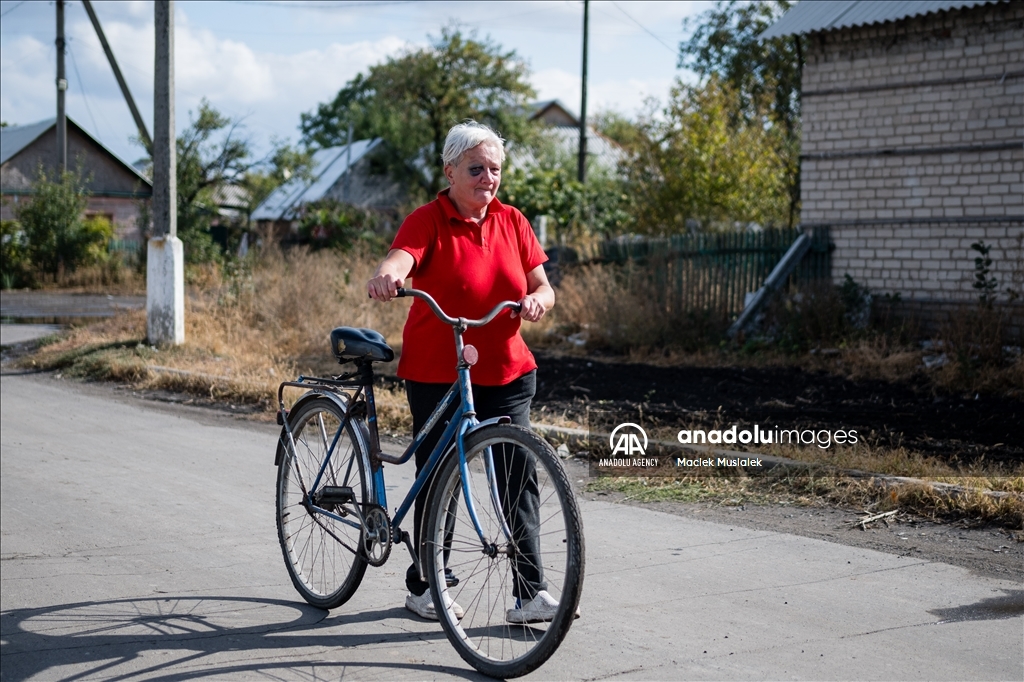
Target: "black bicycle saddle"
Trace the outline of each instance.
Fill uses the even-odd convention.
[[[331,348],[337,360],[341,363],[359,359],[369,360],[371,362],[389,362],[394,359],[395,353],[387,344],[383,336],[374,330],[363,328],[337,327],[331,333]]]

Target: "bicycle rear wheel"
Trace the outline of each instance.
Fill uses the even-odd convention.
[[[363,533],[356,507],[370,500],[367,485],[366,459],[351,423],[338,435],[345,414],[335,402],[327,398],[316,398],[293,409],[288,418],[295,445],[294,452],[288,452],[286,434],[281,437],[285,452],[278,469],[277,488],[277,527],[285,563],[294,586],[309,604],[325,609],[336,608],[351,598],[363,578],[367,563],[360,549]],[[330,447],[337,435],[337,440],[329,463],[315,491],[311,490]],[[312,510],[312,504],[331,511],[342,517],[342,521]],[[346,488],[351,490],[351,502],[340,499],[348,496]],[[325,492],[334,498],[323,497]]]
[[[429,505],[429,518],[424,537],[423,555],[435,605],[447,637],[463,658],[482,673],[495,677],[518,677],[538,668],[556,651],[577,614],[584,572],[584,544],[579,511],[566,474],[552,448],[533,432],[514,425],[495,425],[482,428],[466,437],[466,455],[473,503],[488,546],[481,542],[466,507],[458,456],[453,453],[442,466]],[[519,604],[533,598],[539,590],[544,590],[559,603],[549,622],[514,623],[524,613],[512,614]],[[485,453],[490,449],[499,481],[497,493],[503,511],[499,513],[492,501],[485,466]],[[458,583],[449,587],[445,576],[446,565],[454,574]],[[455,616],[453,601],[465,610],[461,620]],[[509,540],[503,529],[503,520],[513,536]]]

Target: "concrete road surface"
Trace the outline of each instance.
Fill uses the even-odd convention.
[[[78,385],[38,376],[5,376],[0,383],[0,486],[2,542],[0,665],[3,680],[160,678],[279,679],[479,679],[452,650],[438,625],[417,619],[403,609],[405,561],[398,550],[385,568],[370,569],[354,600],[330,614],[304,605],[290,585],[276,541],[272,462],[276,429],[186,408],[140,402],[103,387]],[[531,677],[538,679],[613,679],[1024,680],[1024,622],[1016,605],[1024,595],[1024,585],[976,576],[960,568],[792,536],[696,521],[633,507],[584,501],[587,565],[581,617],[556,655]],[[405,486],[409,471],[391,467],[389,483]]]

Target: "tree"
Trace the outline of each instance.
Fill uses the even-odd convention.
[[[312,153],[308,150],[294,147],[284,142],[272,140],[273,147],[268,157],[247,172],[242,183],[249,193],[249,209],[250,213],[272,193],[276,188],[295,177],[312,180]]]
[[[631,227],[630,199],[620,178],[612,171],[590,165],[585,184],[578,182],[576,157],[559,148],[556,142],[540,132],[531,143],[529,155],[523,155],[524,161],[510,164],[504,173],[499,191],[501,200],[519,209],[531,220],[542,215],[548,216],[556,240],[572,242],[589,235],[609,237],[628,231]]]
[[[429,47],[405,52],[356,76],[328,103],[320,104],[315,112],[302,115],[301,126],[304,143],[324,147],[347,144],[350,125],[355,139],[382,137],[394,152],[388,168],[396,178],[412,180],[432,196],[444,186],[443,165],[440,158],[445,138],[452,125],[469,118],[489,124],[509,140],[520,141],[528,134],[523,104],[535,94],[526,81],[527,68],[514,51],[503,52],[500,46],[463,35],[458,29],[446,28]]]
[[[733,116],[736,94],[714,75],[703,86],[690,86],[678,82],[671,92],[668,105],[661,112],[649,111],[639,123],[642,134],[625,168],[638,231],[659,235],[677,233],[691,229],[693,219],[703,229],[730,227],[735,222],[753,222],[763,225],[785,223],[788,207],[786,158],[776,152],[783,143],[783,133],[779,127],[763,127],[756,119],[749,123]]]
[[[220,252],[210,233],[211,221],[217,212],[216,199],[217,190],[229,185],[240,184],[254,165],[251,159],[250,143],[246,138],[240,137],[240,123],[222,115],[204,98],[200,103],[198,113],[177,140],[177,234],[184,244],[186,261],[193,263],[206,262],[219,258]]]
[[[16,215],[23,231],[23,252],[36,271],[54,276],[72,272],[80,266],[101,260],[106,256],[109,242],[114,233],[109,220],[83,220],[83,213],[87,202],[85,184],[80,171],[65,170],[52,180],[41,166],[30,199],[18,206]]]
[[[799,204],[799,129],[801,74],[803,59],[801,40],[799,36],[761,40],[760,35],[795,3],[790,0],[760,0],[753,2],[741,2],[737,0],[719,0],[713,8],[696,17],[683,20],[684,32],[690,32],[690,38],[680,45],[679,67],[689,67],[705,80],[715,76],[731,95],[730,116],[735,125],[741,118],[744,125],[761,124],[764,128],[781,127],[784,132],[778,139],[777,153],[785,158],[789,201],[787,223],[794,224]]]

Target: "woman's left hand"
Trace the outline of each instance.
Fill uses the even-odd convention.
[[[522,310],[518,314],[525,320],[531,322],[538,322],[546,313],[547,309],[536,294],[529,294],[519,301]],[[516,316],[516,312],[512,312],[512,318]]]
[[[555,294],[548,281],[543,265],[539,265],[526,274],[527,284],[527,295],[519,301],[522,310],[518,313],[524,319],[530,322],[538,322],[555,303]],[[517,315],[513,311],[512,318]]]

